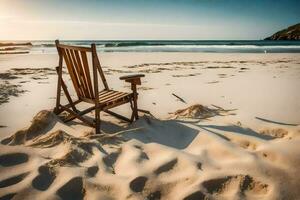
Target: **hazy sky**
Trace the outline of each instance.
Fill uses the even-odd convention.
[[[215,40],[222,39],[261,39],[283,28],[300,22],[300,0],[0,0],[0,40],[16,40],[65,39],[97,39],[101,40],[114,39],[209,39]]]

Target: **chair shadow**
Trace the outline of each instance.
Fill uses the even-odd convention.
[[[235,125],[205,125],[193,124],[200,128],[210,132],[218,135],[219,136],[223,135],[210,130],[211,129],[222,131],[239,134],[256,137],[265,140],[271,140],[275,138],[273,137],[268,135],[264,135],[260,134],[257,132],[249,128],[245,128]]]
[[[111,134],[124,130],[124,127],[108,121],[101,120],[100,124],[101,128],[101,132],[105,133],[106,134]],[[65,124],[72,125],[76,125],[87,126],[86,124],[80,121],[73,121],[75,120],[68,122]],[[84,117],[90,120],[93,120],[93,118],[88,116],[86,116]]]
[[[265,122],[281,125],[294,126],[298,126],[299,124],[286,123],[282,122],[275,121],[267,119],[266,119],[259,117],[254,117],[257,119]]]
[[[121,124],[117,124],[110,121],[106,121],[105,118],[101,120],[101,133],[109,135],[114,135],[115,133],[122,132],[121,135],[123,139],[127,141],[133,139],[137,140],[144,143],[156,143],[171,147],[178,149],[183,149],[187,147],[193,140],[199,132],[199,130],[188,127],[182,124],[182,122],[174,120],[160,120],[150,116],[145,115],[138,120],[130,124],[130,123],[125,122]],[[104,143],[117,144],[121,143],[120,138],[112,138]],[[77,125],[88,126],[79,120],[73,121],[67,122],[68,125]],[[93,118],[89,116],[84,116],[91,121]]]
[[[184,149],[190,145],[198,134],[201,134],[201,129],[207,132],[215,135],[225,140],[229,141],[230,139],[218,131],[231,132],[229,133],[251,136],[265,140],[271,140],[275,138],[268,135],[262,135],[255,131],[250,128],[245,128],[235,125],[203,125],[199,124],[202,120],[183,121],[175,119],[169,120],[162,120],[147,116],[143,116],[137,121],[127,126],[121,125],[116,124],[109,121],[101,121],[101,130],[106,134],[113,134],[117,132],[124,132],[120,135],[127,141],[133,139],[137,140],[143,143],[157,143],[163,145],[181,150]],[[186,125],[188,124],[195,126],[195,128]],[[74,123],[79,123],[77,122],[71,122]],[[119,141],[115,141],[118,143]]]
[[[189,127],[185,125],[181,122],[174,120],[162,120],[150,117],[146,117],[144,116],[138,121],[129,126],[129,128],[141,128],[137,130],[125,133],[124,136],[129,139],[135,139],[144,143],[156,143],[174,148],[179,149],[184,149],[190,145],[193,141],[200,131],[196,129]]]
[[[118,132],[122,132],[121,134],[123,139],[127,141],[133,139],[137,140],[144,143],[156,143],[178,149],[184,149],[192,142],[199,132],[199,130],[191,128],[183,124],[182,122],[174,120],[160,120],[153,117],[147,116],[142,116],[139,120],[132,123],[133,124],[127,123],[121,125],[113,123],[110,121],[101,120],[101,131],[105,134],[112,135]],[[68,122],[69,125],[85,125],[81,122],[77,121]],[[113,141],[110,142],[114,143]]]

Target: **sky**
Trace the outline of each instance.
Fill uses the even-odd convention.
[[[174,40],[178,39],[183,40],[251,40],[262,39],[270,35],[279,30],[300,22],[300,0],[0,0],[0,40],[51,40],[56,39],[71,40]]]

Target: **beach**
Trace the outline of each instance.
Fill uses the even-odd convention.
[[[18,199],[172,199],[295,199],[300,198],[298,189],[300,182],[299,170],[300,156],[300,53],[218,53],[196,52],[99,52],[99,58],[110,88],[119,91],[130,91],[130,84],[119,80],[120,76],[138,73],[146,74],[138,88],[138,107],[152,114],[140,113],[140,119],[136,122],[129,124],[101,113],[103,135],[93,135],[93,129],[77,121],[65,124],[50,111],[55,107],[57,80],[55,68],[58,64],[58,55],[53,53],[9,55],[0,55],[0,140],[0,197]],[[127,116],[131,114],[127,104],[113,110]],[[67,73],[63,73],[72,97],[76,97]]]

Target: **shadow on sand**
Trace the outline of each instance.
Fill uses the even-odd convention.
[[[299,124],[286,123],[282,122],[275,121],[271,120],[258,117],[254,117],[257,119],[268,123],[271,123],[279,125],[295,126],[298,126]]]
[[[270,140],[274,139],[274,137],[267,135],[263,135],[249,128],[245,128],[235,125],[201,125],[197,124],[198,127],[207,131],[215,134],[219,136],[224,137],[221,133],[217,133],[217,132],[211,130],[211,129],[225,132],[229,132],[235,134],[239,134],[256,137],[262,139],[266,140]]]

